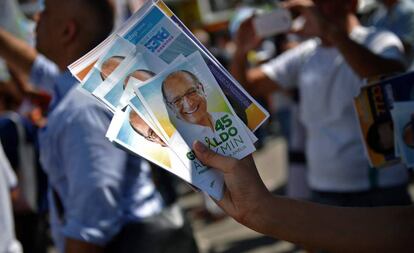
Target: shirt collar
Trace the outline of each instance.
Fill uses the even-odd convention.
[[[56,79],[54,87],[54,94],[52,102],[50,106],[50,111],[52,111],[61,101],[72,88],[77,85],[77,81],[67,69],[66,71],[62,72]]]

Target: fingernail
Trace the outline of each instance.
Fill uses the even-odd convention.
[[[194,146],[195,150],[201,153],[205,152],[207,151],[207,147],[204,144],[197,140],[197,141],[194,142]]]

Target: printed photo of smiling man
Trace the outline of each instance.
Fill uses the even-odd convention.
[[[174,122],[177,129],[180,129],[180,133],[187,143],[191,143],[202,136],[204,141],[211,138],[211,140],[205,142],[215,145],[219,143],[213,143],[216,139],[213,138],[219,134],[220,134],[220,131],[232,126],[236,120],[234,116],[226,112],[209,112],[208,107],[207,96],[204,89],[204,85],[200,81],[196,75],[186,70],[181,70],[170,73],[165,79],[162,84],[162,91],[164,102],[165,102],[170,113],[175,116]]]

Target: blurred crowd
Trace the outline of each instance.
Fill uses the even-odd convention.
[[[105,132],[110,120],[110,114],[92,99],[74,88],[79,83],[67,70],[67,66],[88,52],[144,4],[145,0],[73,0],[61,1],[2,0],[0,7],[0,229],[0,253],[45,252],[53,246],[60,252],[199,252],[188,217],[177,203],[183,184],[174,177],[144,160],[119,150],[105,139]],[[271,114],[270,121],[256,132],[259,149],[265,145],[268,138],[281,137],[287,141],[289,166],[285,193],[288,197],[337,206],[360,206],[411,205],[411,199],[408,192],[410,177],[408,168],[398,164],[386,169],[371,168],[365,155],[352,102],[361,87],[372,77],[403,73],[414,69],[414,2],[410,0],[346,1],[317,0],[291,0],[287,1],[240,1],[232,17],[218,26],[204,25],[198,22],[187,24],[196,36],[229,71]],[[296,30],[266,38],[258,38],[251,22],[266,2],[266,9],[276,6],[290,9],[296,22],[303,24]],[[204,207],[192,211],[196,217],[212,221],[222,218],[225,214],[208,195],[204,195]]]

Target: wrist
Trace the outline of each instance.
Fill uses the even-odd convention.
[[[250,214],[246,217],[245,224],[252,229],[260,233],[268,235],[272,235],[272,230],[268,228],[270,228],[272,223],[272,219],[274,210],[274,204],[276,199],[270,192],[266,192],[261,196],[257,198],[255,205],[252,203],[253,208],[251,209]]]

